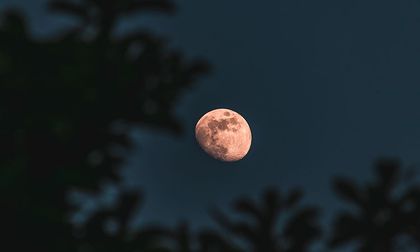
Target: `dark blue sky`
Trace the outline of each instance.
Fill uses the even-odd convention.
[[[153,26],[162,34],[171,39],[173,47],[182,49],[190,56],[200,56],[209,60],[214,68],[212,74],[204,78],[180,100],[178,111],[185,127],[185,135],[181,137],[141,129],[134,133],[140,147],[133,151],[123,176],[127,186],[144,189],[147,200],[139,220],[147,222],[153,220],[174,223],[180,219],[188,219],[195,226],[209,223],[207,209],[211,206],[224,206],[238,195],[256,195],[267,186],[272,185],[284,190],[301,185],[306,191],[306,202],[323,206],[326,216],[338,207],[339,202],[331,192],[331,177],[338,174],[364,181],[370,177],[372,160],[380,156],[398,156],[407,164],[419,164],[420,137],[420,0],[359,0],[347,1],[325,0],[289,0],[257,2],[248,0],[234,1],[219,0],[211,1],[179,0],[177,16],[168,18],[128,19],[121,27],[126,30],[139,23]],[[253,131],[253,146],[248,156],[238,163],[222,163],[211,159],[199,148],[194,139],[194,126],[199,117],[207,111],[219,107],[226,107],[238,111],[247,119]],[[25,7],[31,15],[31,24],[36,34],[46,34],[65,23],[42,13],[42,1],[9,1]]]
[[[299,185],[306,189],[306,200],[324,207],[327,212],[336,209],[338,202],[329,189],[332,175],[347,175],[364,182],[371,174],[371,163],[376,157],[388,155],[401,157],[406,164],[417,163],[420,149],[420,21],[420,1],[325,1],[274,1],[258,4],[254,1],[219,1],[180,1],[178,16],[163,24],[163,31],[173,39],[174,46],[184,48],[190,55],[204,55],[214,66],[214,73],[203,81],[180,102],[179,113],[184,120],[186,135],[179,139],[159,134],[139,134],[144,146],[132,158],[127,178],[128,184],[145,188],[149,198],[144,214],[171,221],[183,217],[198,223],[207,222],[205,209],[212,205],[224,205],[237,195],[244,194],[254,195],[270,184],[285,190]],[[209,158],[197,146],[192,135],[196,120],[205,112],[216,107],[229,107],[245,115],[253,130],[254,142],[249,156],[243,161],[233,164],[220,163]]]

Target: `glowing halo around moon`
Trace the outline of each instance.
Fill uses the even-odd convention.
[[[252,138],[251,130],[246,120],[241,115],[234,111],[222,108],[213,110],[203,115],[196,125],[195,130],[195,135],[198,143],[205,152],[214,158],[223,161],[236,161],[240,160],[245,156],[246,156],[251,146]]]

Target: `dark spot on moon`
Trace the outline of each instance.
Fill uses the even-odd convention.
[[[218,139],[217,135],[219,126],[219,122],[215,120],[211,126],[209,122],[209,128],[203,127],[199,127],[196,132],[196,137],[199,143],[203,148],[204,150],[214,157],[218,159],[223,160],[227,157],[228,149],[222,145],[218,143]]]
[[[211,138],[210,141],[211,142],[209,150],[210,154],[218,159],[219,159],[223,160],[226,156],[228,152],[228,149],[225,147],[219,144],[218,143],[218,137],[214,134],[213,134],[209,137]]]
[[[212,119],[207,123],[208,128],[213,131],[217,128],[217,121],[218,120]]]
[[[227,154],[228,150],[226,147],[219,145],[214,145],[212,149],[210,150],[214,153],[212,154],[219,159],[224,160]]]
[[[240,124],[239,123],[236,117],[233,117],[229,119],[229,122],[234,125]]]
[[[230,113],[226,111],[227,112],[224,112],[225,117],[226,116],[230,116]]]
[[[225,119],[221,119],[223,120],[219,121],[218,128],[221,130],[227,130],[230,128],[228,127],[229,121]]]
[[[241,127],[241,125],[237,118],[238,117],[231,117],[233,118],[229,118],[229,121],[231,125],[231,127],[230,127],[233,132],[237,132]]]
[[[228,127],[229,121],[225,119],[220,119],[222,120],[212,120],[208,123],[208,127],[213,131],[211,132],[217,133],[217,129],[222,130],[227,130],[230,128]]]
[[[216,120],[217,119],[211,119],[208,123],[207,125],[211,131],[214,135],[218,133],[218,130],[226,130],[236,132],[241,128],[241,124],[240,123],[236,117],[230,117],[232,118]]]

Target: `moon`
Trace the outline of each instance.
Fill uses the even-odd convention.
[[[214,158],[223,161],[227,161],[229,162],[241,160],[248,152],[251,146],[252,138],[251,130],[246,120],[238,113],[229,109],[222,108],[211,111],[202,116],[200,120],[197,123],[195,129],[195,135],[198,143],[205,152]]]

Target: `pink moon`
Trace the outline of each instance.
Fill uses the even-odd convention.
[[[214,158],[223,161],[231,162],[240,160],[246,156],[251,146],[252,138],[251,130],[246,120],[241,115],[234,111],[222,108],[213,110],[203,115],[196,125],[195,130],[195,135],[198,143],[205,152]]]

